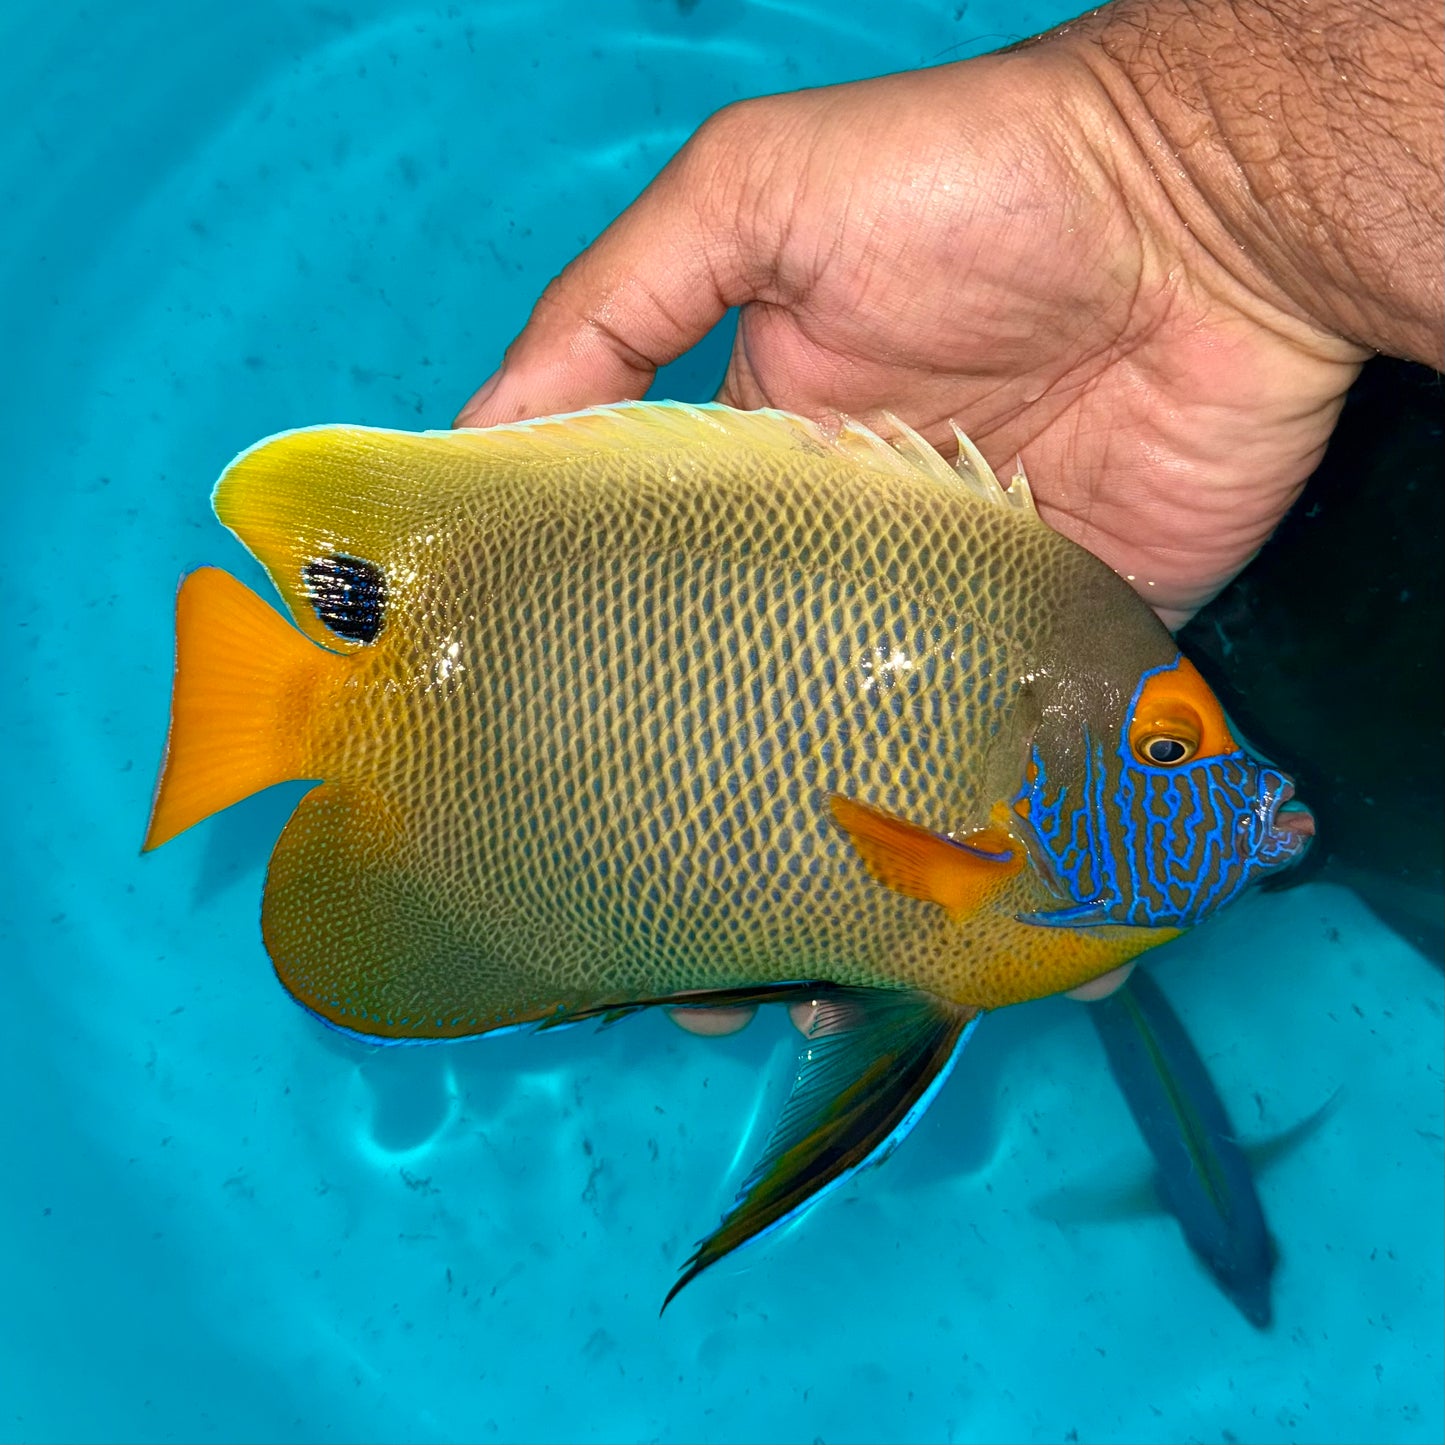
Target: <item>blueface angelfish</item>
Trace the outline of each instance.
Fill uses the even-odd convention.
[[[1021,474],[1006,490],[964,437],[955,467],[905,427],[891,446],[853,423],[834,436],[784,413],[634,403],[483,431],[410,434],[337,425],[284,433],[241,454],[215,488],[215,511],[267,569],[301,632],[221,570],[194,571],[179,590],[172,727],[145,845],[152,848],[217,810],[282,779],[319,779],[286,826],[269,864],[262,915],[263,938],[284,987],[320,1018],[370,1040],[443,1040],[667,1004],[697,1006],[822,999],[786,1109],[731,1213],[690,1259],[675,1288],[894,1146],[937,1091],[980,1012],[1083,985],[1187,928],[1302,852],[1314,827],[1287,779],[1239,746],[1215,697],[1142,601],[1105,565],[1040,522]]]

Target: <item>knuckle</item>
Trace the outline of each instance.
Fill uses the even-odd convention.
[[[777,177],[790,168],[786,155],[790,96],[751,98],[729,104],[706,119],[675,158],[667,178],[690,211],[696,224],[705,234],[729,236],[743,253],[751,254],[768,249],[774,228],[770,223],[778,202]]]

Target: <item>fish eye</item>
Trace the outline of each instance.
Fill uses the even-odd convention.
[[[343,554],[335,554],[311,560],[302,567],[302,579],[316,616],[330,631],[350,641],[369,643],[375,640],[384,625],[387,596],[386,580],[381,568],[366,560]]]
[[[1137,753],[1143,761],[1159,766],[1178,766],[1193,757],[1198,748],[1197,740],[1165,733],[1152,733],[1137,740],[1135,745]]]

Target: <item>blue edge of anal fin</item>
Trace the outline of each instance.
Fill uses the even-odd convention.
[[[700,1244],[663,1302],[663,1311],[686,1284],[731,1252],[782,1227],[864,1168],[887,1157],[917,1123],[946,1080],[982,1014],[919,993],[863,989],[819,990],[814,995],[820,1005],[801,1055],[791,1093],[761,1155],[720,1227]]]

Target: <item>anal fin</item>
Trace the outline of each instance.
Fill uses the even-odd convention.
[[[981,1013],[920,993],[875,989],[847,989],[822,995],[787,1103],[760,1158],[720,1227],[700,1244],[664,1301],[664,1309],[686,1284],[738,1247],[796,1217],[805,1207],[870,1163],[882,1161],[912,1128],[944,1082]]]

